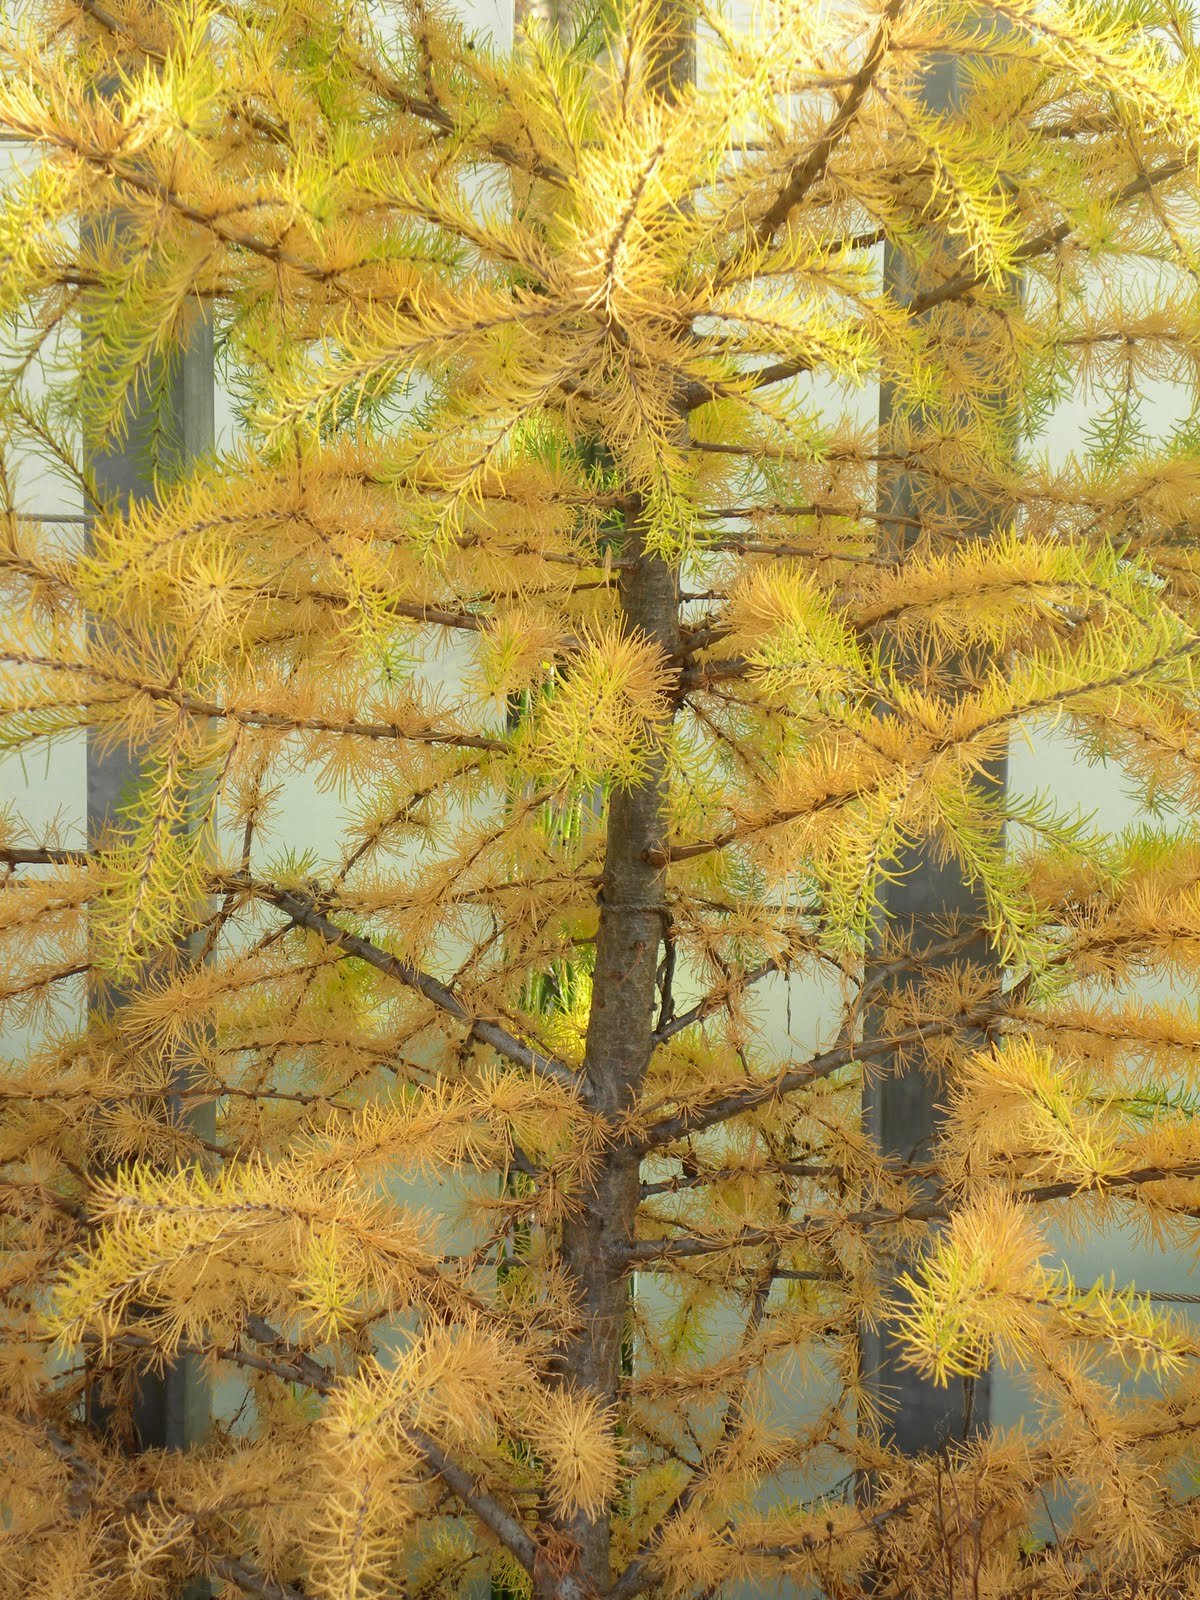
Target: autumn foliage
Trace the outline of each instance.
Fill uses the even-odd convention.
[[[1199,1245],[1200,722],[1200,429],[1190,412],[1200,351],[1200,57],[1183,0],[918,0],[683,11],[632,0],[560,37],[532,24],[505,56],[422,0],[34,0],[12,7],[0,44],[0,128],[16,145],[0,214],[0,550],[4,748],[28,754],[79,736],[136,752],[142,775],[98,848],[5,811],[0,829],[0,1000],[12,1043],[0,1082],[0,1596],[100,1600],[175,1594],[193,1579],[272,1599],[533,1592],[542,1600],[792,1591],[843,1597],[1190,1595],[1196,1591],[1200,1339],[1186,1318],[1119,1283],[1073,1283],[1050,1241],[1123,1229],[1161,1251]],[[182,466],[164,420],[153,495],[124,510],[94,480],[96,440],[118,448],[134,392],[150,405],[199,319],[210,320],[238,428],[222,450]],[[885,1327],[929,1378],[958,1384],[995,1363],[1025,1375],[1028,1421],[904,1458],[859,1353],[868,1327]],[[1146,825],[1116,838],[988,776],[1014,736],[1050,727],[1143,799]],[[141,1374],[188,1357],[213,1378],[212,1425],[194,1449],[138,1452],[133,1419]],[[912,936],[878,914],[896,860],[919,840],[977,889],[981,914]],[[862,1121],[863,1085],[923,1064],[945,1109],[931,1164],[881,1152]],[[1087,399],[1089,424],[1067,454],[1044,455],[1036,431],[1069,396]],[[296,786],[321,791],[336,822],[316,846],[288,834]],[[922,85],[951,56],[964,86],[951,110],[933,111]],[[48,521],[30,487],[52,481],[88,525]],[[1160,425],[1144,396],[1165,380],[1187,401]]]

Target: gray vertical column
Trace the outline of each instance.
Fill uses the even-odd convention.
[[[913,989],[950,964],[968,962],[977,967],[997,963],[982,928],[986,906],[978,886],[967,883],[956,862],[939,863],[925,844],[904,849],[889,866],[895,870],[882,895],[884,928],[929,956],[891,982]],[[862,1332],[862,1363],[866,1383],[888,1415],[883,1438],[909,1456],[934,1450],[986,1427],[990,1419],[990,1381],[987,1372],[972,1382],[938,1385],[905,1366],[888,1327]],[[907,1163],[929,1162],[942,1118],[938,1109],[943,1087],[927,1062],[914,1052],[901,1072],[896,1062],[884,1062],[881,1076],[863,1089],[864,1123],[880,1154]],[[880,509],[899,518],[919,520],[922,506],[913,477],[900,472],[879,476]],[[941,58],[928,70],[924,86],[924,103],[933,112],[953,110],[960,94],[959,65],[955,58]],[[952,507],[960,526],[981,534],[992,533],[1000,508],[966,491],[955,494]],[[924,284],[913,282],[909,260],[889,246],[884,257],[885,284],[900,302],[909,301]],[[935,953],[950,923],[979,931],[950,955]],[[900,559],[919,533],[906,521],[897,524],[892,548]],[[981,787],[1004,787],[1007,759],[999,759],[984,773]],[[885,425],[892,413],[893,394],[885,383],[880,394],[880,421]],[[962,1042],[984,1046],[985,1035],[978,1033]],[[959,659],[962,672],[982,663]],[[906,660],[897,654],[894,665],[903,674]]]
[[[100,504],[122,512],[153,496],[155,455],[177,470],[211,447],[214,439],[214,358],[211,322],[202,317],[194,323],[187,345],[168,363],[163,386],[144,382],[133,391],[126,408],[126,431],[120,443],[89,428],[87,417],[82,420],[85,457]],[[162,1372],[141,1375],[131,1418],[139,1448],[181,1448],[202,1436],[207,1422],[207,1393],[196,1364],[183,1357]],[[119,825],[120,806],[141,775],[138,758],[121,747],[103,750],[89,730],[86,757],[86,806],[88,849],[96,849],[107,831]],[[93,980],[88,995],[89,1016],[110,1018],[128,998],[116,984]],[[100,1428],[110,1423],[96,1408],[92,1415]],[[84,535],[91,543],[90,521]]]

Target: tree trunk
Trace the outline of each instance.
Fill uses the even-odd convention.
[[[584,1099],[601,1116],[615,1121],[636,1104],[650,1059],[659,958],[667,918],[665,864],[667,833],[666,754],[654,752],[645,782],[614,794],[610,802],[591,1008],[584,1060]],[[562,1258],[577,1295],[581,1326],[561,1358],[564,1378],[610,1405],[617,1403],[628,1302],[628,1258],[639,1200],[639,1159],[618,1144],[608,1151],[594,1188],[563,1229]],[[621,607],[626,628],[656,642],[673,658],[679,649],[677,568],[644,550],[639,522],[632,516],[625,556],[635,563],[621,578]],[[575,1517],[563,1530],[578,1547],[580,1573],[587,1587],[599,1591],[609,1586],[609,1516]]]

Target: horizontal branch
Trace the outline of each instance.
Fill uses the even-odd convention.
[[[84,961],[51,970],[42,970],[22,983],[6,987],[0,994],[0,1004],[6,1005],[26,994],[87,974],[92,970],[92,962]]]
[[[869,508],[857,502],[841,505],[831,502],[814,502],[799,504],[772,503],[740,505],[706,509],[698,514],[705,520],[731,519],[744,520],[759,520],[775,517],[791,518],[798,517],[837,518],[919,528],[923,525],[920,518]],[[705,548],[726,548],[721,545],[715,546],[706,541]],[[736,542],[729,547],[739,548]]]
[[[747,374],[750,379],[749,387],[755,390],[811,372],[816,362],[811,357],[801,357],[770,364]],[[735,397],[736,391],[729,386],[715,381],[691,380],[684,388],[679,409],[689,413],[714,400]]]
[[[1030,1203],[1044,1203],[1085,1194],[1099,1195],[1118,1192],[1154,1183],[1200,1178],[1200,1159],[1181,1162],[1177,1167],[1147,1166],[1109,1177],[1092,1177],[1058,1181],[1019,1192],[1017,1198]]]
[[[313,732],[372,740],[392,739],[421,744],[439,745],[501,753],[509,748],[506,741],[486,736],[432,728],[408,730],[395,723],[376,723],[352,721],[341,723],[317,717],[298,717],[256,709],[243,710],[205,701],[158,686],[139,686],[139,691],[154,699],[167,700],[177,704],[183,712],[197,717],[230,720],[242,726],[268,728],[291,732]]]
[[[1200,635],[1192,635],[1186,642],[1136,666],[1093,681],[1075,684],[1019,703],[977,723],[969,732],[952,734],[932,741],[920,762],[909,769],[910,778],[915,779],[932,761],[957,749],[970,749],[1007,726],[1108,690],[1119,690],[1145,680],[1158,670],[1200,656]],[[831,793],[803,809],[774,812],[755,822],[728,829],[705,840],[670,845],[646,854],[653,865],[665,865],[708,855],[775,828],[800,820],[813,818],[825,810],[861,799],[867,790],[861,788],[853,792]],[[710,677],[731,679],[748,671],[746,663],[733,659],[696,665],[680,680],[684,690],[704,686]]]
[[[218,874],[212,881],[215,888],[228,892],[241,892],[279,907],[293,923],[317,933],[328,943],[363,961],[386,976],[398,980],[466,1027],[469,1035],[513,1063],[574,1091],[578,1075],[565,1063],[541,1053],[495,1022],[474,1016],[453,990],[431,975],[364,938],[339,926],[320,910],[309,896],[239,874]],[[85,850],[31,849],[0,848],[0,864],[86,864],[90,854]],[[70,970],[87,971],[86,966]]]
[[[696,663],[680,674],[674,692],[676,699],[680,701],[689,694],[703,691],[715,683],[737,681],[746,677],[750,670],[748,662],[743,657],[729,657]],[[663,856],[663,861],[677,859],[673,851],[668,858],[662,851],[654,851],[653,857]],[[657,862],[648,856],[651,865]],[[695,648],[703,648],[701,643]]]
[[[28,848],[4,847],[0,849],[0,866],[16,867],[26,865],[86,865],[90,858],[90,852],[85,849],[74,849],[51,847],[32,847]]]
[[[0,660],[9,665],[72,675],[115,686],[155,702],[171,704],[185,714],[204,719],[231,721],[240,726],[269,728],[287,732],[314,732],[374,740],[391,739],[422,744],[442,745],[499,752],[509,749],[506,741],[485,736],[435,728],[404,729],[398,723],[346,721],[339,722],[324,718],[295,716],[256,708],[241,708],[204,700],[174,686],[148,682],[87,663],[9,651],[0,655]]]
[[[899,1209],[878,1207],[852,1213],[826,1213],[776,1227],[746,1226],[733,1235],[704,1237],[682,1236],[639,1241],[628,1250],[627,1259],[635,1264],[716,1254],[730,1250],[796,1243],[829,1232],[830,1228],[888,1226],[910,1221],[945,1221],[951,1214],[950,1204],[935,1198],[918,1201],[911,1207]],[[1102,1195],[1136,1189],[1151,1184],[1200,1178],[1200,1160],[1188,1160],[1175,1167],[1152,1165],[1109,1177],[1088,1176],[1016,1191],[1014,1198],[1026,1204],[1042,1204],[1083,1194]]]
[[[778,1247],[798,1243],[840,1228],[895,1225],[908,1221],[940,1220],[949,1214],[946,1206],[923,1200],[906,1209],[873,1208],[859,1212],[838,1213],[832,1212],[806,1217],[800,1222],[768,1227],[747,1225],[731,1235],[706,1237],[682,1236],[638,1241],[625,1252],[625,1258],[631,1265],[644,1266],[653,1262],[691,1258],[768,1245]]]
[[[1194,164],[1182,159],[1165,162],[1110,194],[1106,209],[1106,215],[1112,209],[1152,191],[1174,177],[1193,169]],[[987,282],[987,272],[961,273],[937,286],[915,296],[909,304],[911,315],[920,315],[936,306],[956,299]],[[1065,221],[1048,230],[1014,250],[1013,258],[1016,263],[1024,264],[1051,253],[1069,240],[1076,229],[1075,224]]]
[[[641,1194],[643,1199],[682,1192],[714,1184],[776,1176],[785,1176],[805,1180],[828,1179],[843,1182],[847,1175],[845,1167],[836,1165],[783,1160],[751,1167],[727,1166],[715,1169],[684,1173],[664,1180],[641,1184]]]
[[[819,561],[838,561],[858,565],[894,567],[894,560],[877,554],[866,554],[820,546],[804,545],[788,542],[760,541],[733,538],[715,541],[705,541],[704,551],[725,551],[740,555],[758,555],[785,560],[799,559]]]
[[[747,1087],[743,1086],[718,1099],[694,1108],[688,1107],[669,1118],[652,1125],[643,1139],[633,1142],[633,1148],[642,1153],[696,1133],[812,1085],[851,1063],[875,1060],[907,1048],[914,1048],[957,1031],[992,1027],[1007,1014],[1001,1002],[965,1010],[929,1023],[918,1024],[893,1035],[854,1044],[841,1045],[811,1057],[807,1062],[768,1081]]]

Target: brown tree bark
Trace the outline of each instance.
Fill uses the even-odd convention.
[[[591,1006],[586,1038],[582,1093],[589,1107],[615,1123],[637,1104],[655,1045],[655,1006],[662,950],[669,917],[666,899],[669,796],[666,752],[656,747],[643,783],[614,793],[609,806]],[[629,1302],[630,1255],[639,1203],[640,1154],[616,1141],[606,1153],[595,1187],[563,1227],[562,1260],[577,1295],[581,1325],[560,1359],[563,1378],[612,1406],[618,1403]],[[624,629],[658,645],[670,660],[681,661],[678,566],[647,550],[641,505],[628,504],[620,598]],[[693,32],[689,13],[679,0],[663,0],[664,40],[655,68],[658,88],[671,101],[693,73]],[[611,1514],[595,1516],[576,1515],[562,1530],[577,1551],[577,1572],[586,1593],[610,1588]],[[686,430],[687,399],[679,396],[680,430]],[[561,9],[555,13],[560,28],[565,24]]]
[[[613,795],[609,809],[591,1009],[585,1049],[583,1096],[592,1109],[614,1123],[637,1103],[654,1046],[654,1012],[660,953],[666,921],[667,772],[665,751],[655,751],[644,783]],[[563,1229],[562,1259],[577,1292],[581,1324],[560,1363],[565,1378],[611,1405],[618,1399],[623,1339],[628,1308],[629,1259],[639,1198],[639,1155],[617,1142],[606,1154],[595,1187]],[[621,605],[626,628],[655,642],[673,659],[679,652],[678,569],[645,550],[637,515],[630,518],[627,567],[622,578]],[[602,1590],[609,1585],[610,1518],[604,1514],[593,1518],[578,1516],[563,1530],[578,1548],[580,1573],[589,1589]]]

